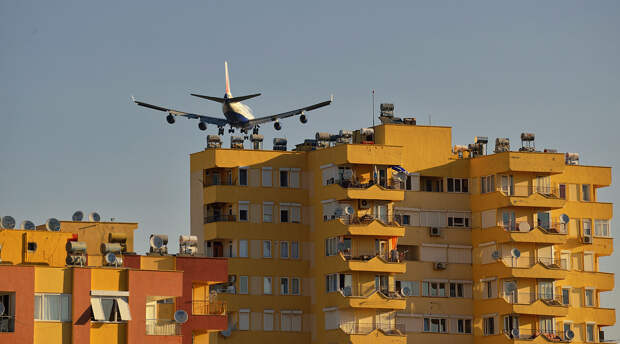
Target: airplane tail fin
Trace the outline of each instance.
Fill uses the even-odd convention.
[[[229,98],[224,98],[208,96],[204,95],[194,94],[193,93],[190,95],[197,97],[217,102],[222,103],[226,103],[224,102],[230,103],[241,102],[241,101],[256,97],[261,95],[260,93],[244,96],[235,97]]]
[[[226,88],[225,93],[228,95],[230,95],[230,84],[229,80],[228,65],[226,60],[225,62],[225,76]]]

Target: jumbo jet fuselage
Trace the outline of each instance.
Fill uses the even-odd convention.
[[[250,107],[240,102],[230,102],[227,100],[233,97],[229,92],[224,95],[225,102],[222,105],[222,110],[223,114],[230,123],[239,125],[240,127],[244,127],[248,124],[250,120],[255,118]]]

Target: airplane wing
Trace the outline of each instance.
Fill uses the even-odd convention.
[[[294,110],[278,114],[256,118],[249,121],[250,126],[251,126],[281,119],[303,114],[304,112],[309,111],[323,107],[329,105],[333,102],[333,94],[330,98],[330,100],[315,104],[309,106]]]
[[[179,116],[191,119],[198,119],[202,122],[219,126],[223,126],[227,124],[226,119],[214,117],[184,112],[168,108],[166,108],[154,105],[139,101],[132,97],[132,101],[136,103],[137,105],[160,111],[166,112],[172,115]]]

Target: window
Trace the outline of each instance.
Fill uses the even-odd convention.
[[[444,318],[424,318],[424,332],[444,333],[447,332],[446,325],[446,319]]]
[[[595,324],[587,323],[586,326],[586,341],[589,342],[594,342],[595,338],[594,331]]]
[[[289,295],[289,278],[287,277],[281,277],[280,280],[280,295]]]
[[[292,223],[300,223],[300,217],[301,209],[299,206],[293,205],[290,208],[291,215],[290,213]]]
[[[469,220],[469,216],[464,215],[462,216],[448,216],[448,227],[470,227]]]
[[[481,193],[485,193],[494,192],[495,190],[495,177],[496,176],[493,175],[489,176],[481,177]]]
[[[248,276],[240,276],[239,279],[239,294],[248,294],[248,289],[249,287],[248,282],[249,284]]]
[[[272,168],[270,167],[263,167],[262,170],[262,186],[267,187],[271,187],[272,185]]]
[[[248,241],[243,239],[241,240],[239,240],[239,257],[247,258],[248,256]]]
[[[248,202],[242,201],[243,202],[239,202],[239,221],[248,221],[248,214],[249,214],[248,210],[249,206]]]
[[[472,333],[472,320],[470,319],[457,319],[457,333],[461,333],[470,334]]]
[[[417,281],[402,281],[398,280],[395,282],[396,290],[400,292],[401,295],[406,296],[419,296],[419,282]]]
[[[300,295],[300,279],[298,278],[291,278],[291,295]]]
[[[15,332],[15,292],[0,292],[0,302],[4,307],[4,312],[0,314],[0,332]],[[35,308],[38,305],[35,302]],[[34,311],[37,312],[37,307]]]
[[[281,325],[280,330],[287,332],[287,331],[300,332],[301,330],[302,315],[301,311],[281,311],[280,320],[281,318]]]
[[[281,203],[280,208],[280,222],[283,223],[288,223],[289,221],[289,210],[288,206],[282,205]]]
[[[589,219],[583,219],[582,222],[582,227],[583,233],[581,234],[585,237],[591,237],[592,235],[592,230],[591,225],[592,227],[592,221]]]
[[[273,222],[273,203],[271,202],[267,202],[263,203],[263,222],[265,222],[269,223]]]
[[[283,259],[288,259],[289,257],[289,242],[287,241],[281,241],[280,244],[280,258]]]
[[[271,248],[271,241],[269,240],[264,240],[263,243],[263,258],[270,258],[272,257]]]
[[[270,295],[272,294],[272,277],[264,277],[264,283],[263,290],[263,294]]]
[[[326,276],[326,292],[336,292],[338,288],[338,275],[336,274],[330,274]]]
[[[484,335],[494,335],[495,333],[495,318],[493,317],[487,317],[483,318],[483,325]]]
[[[468,193],[468,179],[454,178],[447,178],[447,192],[466,193]]]
[[[402,225],[410,225],[410,215],[401,215],[402,223]]]
[[[562,199],[566,199],[566,184],[559,184],[559,198]]]
[[[35,308],[34,319],[44,321],[59,321],[66,322],[71,321],[71,294],[35,294]]]
[[[594,307],[594,290],[592,289],[585,289],[585,306],[588,307]]]
[[[586,202],[591,200],[590,193],[590,185],[586,184],[583,184],[581,189],[582,197],[582,201],[586,201]]]
[[[338,244],[338,238],[334,237],[330,238],[325,239],[325,255],[328,256],[332,256],[337,254],[338,252],[337,248]]]
[[[562,304],[565,305],[569,305],[570,303],[570,288],[562,288]]]
[[[250,330],[249,329],[249,325],[250,311],[246,309],[243,309],[239,311],[239,317],[238,326],[239,330],[246,331]]]
[[[515,211],[505,211],[503,212],[502,213],[502,220],[504,229],[508,231],[513,231],[517,230],[515,215]]]
[[[450,283],[450,297],[457,297],[461,298],[464,297],[464,287],[463,283]]]
[[[486,281],[485,284],[486,290],[486,294],[487,298],[493,298],[495,297],[493,292],[494,288],[495,280],[490,280],[492,281]]]
[[[291,258],[294,259],[299,259],[299,242],[297,241],[292,241],[291,244]]]
[[[300,186],[300,170],[298,169],[291,169],[290,176],[290,187],[295,188],[299,188]]]
[[[609,220],[595,220],[595,236],[602,237],[610,237],[609,224]]]
[[[289,185],[289,171],[287,170],[282,170],[281,168],[280,173],[280,187],[288,187]]]
[[[267,309],[266,308],[263,314],[263,331],[273,331],[273,310]]]
[[[243,186],[247,186],[248,184],[248,172],[247,168],[239,168],[239,185]]]
[[[444,282],[435,282],[423,281],[422,284],[422,296],[439,297],[445,297],[446,295],[446,287]]]
[[[112,322],[118,322],[131,320],[128,302],[126,297],[91,297],[92,318],[91,319],[95,321]]]

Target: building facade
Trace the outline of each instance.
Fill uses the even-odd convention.
[[[135,223],[75,221],[60,221],[54,230],[47,230],[45,225],[30,229],[0,229],[0,273],[5,277],[0,279],[0,343],[107,343],[208,343],[210,332],[225,330],[227,323],[225,304],[209,302],[207,295],[200,295],[211,284],[226,282],[228,277],[226,260],[188,256],[156,255],[141,256],[133,253]],[[183,324],[175,320],[174,315],[177,310],[185,310],[189,318]]]
[[[615,324],[615,310],[601,307],[599,293],[614,289],[614,275],[599,271],[599,258],[612,254],[610,227],[612,205],[598,200],[597,189],[611,185],[611,168],[577,165],[563,154],[523,149],[517,152],[499,148],[497,154],[487,154],[483,139],[470,149],[452,148],[450,127],[420,126],[409,124],[385,124],[355,132],[351,142],[301,144],[296,151],[209,148],[190,156],[191,233],[198,237],[201,255],[229,258],[229,283],[211,287],[211,297],[228,303],[228,330],[209,339],[219,343],[258,343],[285,342],[310,343],[460,343],[604,342],[604,327]]]

